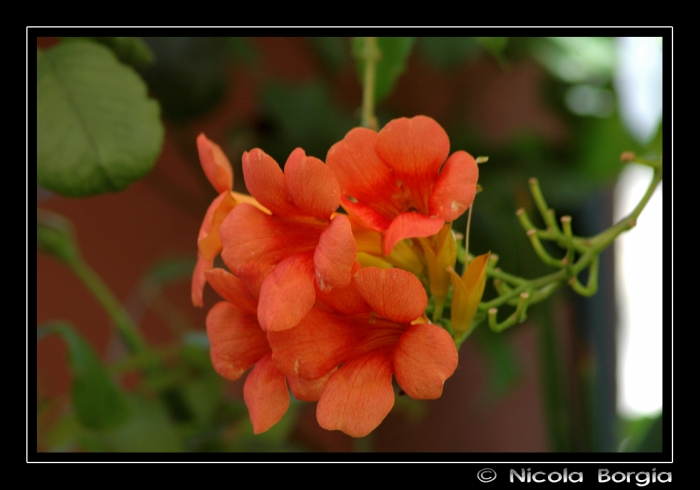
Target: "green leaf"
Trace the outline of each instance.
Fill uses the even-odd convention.
[[[37,246],[43,252],[53,256],[64,263],[69,264],[75,261],[78,257],[78,249],[75,243],[73,233],[73,227],[69,220],[59,214],[44,210],[37,210]]]
[[[47,333],[59,333],[67,343],[69,362],[73,377],[71,391],[73,407],[79,421],[87,428],[103,430],[116,428],[122,425],[129,419],[131,412],[125,395],[116,385],[90,345],[66,322],[59,322],[39,327],[37,331],[38,338],[42,338]]]
[[[121,64],[110,50],[94,42],[73,40],[62,43],[46,51],[37,50],[37,182],[50,190],[68,196],[77,197],[121,190],[142,177],[151,170],[160,151],[164,134],[158,103],[148,98],[145,84],[132,69]]]
[[[138,37],[94,37],[90,38],[64,38],[64,40],[73,40],[77,39],[81,40],[90,39],[95,41],[109,48],[121,62],[134,66],[141,66],[150,64],[155,61],[155,57],[152,51],[144,41]]]
[[[375,103],[379,102],[387,95],[391,92],[398,78],[405,69],[406,61],[411,52],[415,39],[412,37],[378,37],[377,42],[380,53],[380,58],[376,67],[375,98]],[[364,78],[365,62],[363,57],[364,43],[364,38],[353,38],[352,47],[354,57],[355,55],[358,72],[362,84]]]

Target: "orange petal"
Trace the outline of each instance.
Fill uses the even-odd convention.
[[[257,311],[257,302],[251,296],[248,290],[244,284],[240,279],[228,272],[219,268],[215,268],[205,272],[206,279],[213,288],[222,298],[238,307],[241,311],[255,316]]]
[[[263,356],[271,351],[265,334],[261,329],[255,316],[243,312],[230,303],[226,302],[219,302],[209,312],[206,319],[207,331],[211,346],[211,353],[212,363],[215,369],[222,377],[232,380],[236,380],[251,366]]]
[[[192,277],[191,290],[191,299],[194,306],[203,307],[203,292],[206,282],[205,271],[212,268],[213,264],[213,260],[207,260],[198,252],[198,257]]]
[[[259,300],[261,287],[264,280],[267,276],[275,267],[275,265],[269,264],[263,264],[256,262],[245,262],[237,268],[237,275],[245,285],[250,295],[256,302]]]
[[[318,401],[321,396],[326,383],[328,379],[336,370],[335,368],[321,378],[314,380],[305,380],[297,377],[289,376],[287,378],[288,384],[295,398],[301,401],[307,401],[309,402]]]
[[[292,329],[278,332],[267,331],[268,340],[273,351],[273,360],[280,370],[289,376],[299,377],[303,379],[318,379],[344,361],[354,348],[357,341],[357,330],[351,323],[344,321],[343,317],[314,308]]]
[[[352,219],[363,227],[376,231],[384,231],[391,224],[391,220],[378,212],[369,205],[360,203],[356,203],[343,196],[341,199],[341,203],[344,209]]]
[[[218,193],[222,193],[230,190],[233,185],[233,171],[230,162],[219,146],[210,140],[202,133],[197,137],[197,145],[200,161],[206,176]]]
[[[443,128],[434,119],[424,116],[417,116],[411,119],[403,118],[395,119],[388,123],[380,132],[377,138],[375,149],[378,156],[390,167],[394,170],[394,178],[402,180],[405,186],[409,187],[415,197],[421,196],[426,202],[432,185],[435,181],[439,171],[449,154],[449,139]]]
[[[285,377],[274,365],[271,361],[271,356],[268,354],[258,361],[248,377],[244,386],[244,399],[248,410],[255,434],[259,434],[268,430],[279,421],[286,412],[290,403],[290,399]]]
[[[290,198],[298,208],[306,214],[322,220],[328,220],[333,212],[337,210],[340,204],[340,189],[336,178],[329,168],[319,159],[312,157],[307,157],[301,148],[297,148],[292,153],[285,164],[284,173]]]
[[[257,262],[263,264],[276,264],[290,255],[313,251],[318,244],[320,234],[327,228],[326,224],[310,218],[306,220],[273,216],[268,215],[251,205],[243,203],[236,206],[229,214],[221,226],[221,238],[223,246],[222,257],[226,264],[234,273],[238,274],[238,268],[245,262]]]
[[[350,283],[352,269],[355,262],[356,250],[356,245],[348,218],[344,215],[338,214],[333,219],[328,227],[321,235],[314,253],[315,276],[320,289],[325,291],[330,287],[344,287]]]
[[[439,232],[445,221],[439,218],[430,217],[414,212],[406,212],[398,215],[387,229],[383,238],[383,251],[384,255],[389,255],[394,247],[399,241],[407,238],[431,236]]]
[[[473,202],[476,191],[476,184],[478,180],[478,167],[473,157],[464,151],[458,151],[451,155],[445,164],[430,195],[430,214],[439,216],[445,221],[452,221],[461,215]]]
[[[458,365],[458,355],[453,341],[447,331],[436,325],[418,324],[409,327],[401,336],[394,354],[394,373],[399,384],[408,395],[415,399],[435,399],[441,397],[444,381],[452,375]]]
[[[399,269],[380,269],[372,267],[359,269],[354,277],[359,292],[372,309],[381,317],[400,323],[409,323],[422,315],[427,305],[427,296],[419,280],[410,272]]]
[[[329,379],[317,406],[317,419],[322,428],[329,430],[340,430],[353,437],[364,437],[377,427],[389,413],[394,403],[394,392],[392,386],[392,362],[390,353],[386,350],[374,351],[345,363]]]
[[[261,327],[265,330],[279,331],[294,327],[312,308],[315,300],[314,279],[314,268],[312,259],[309,254],[299,254],[287,258],[281,261],[262,283],[258,308],[258,316]]]
[[[322,304],[339,313],[347,314],[370,313],[372,309],[362,296],[359,291],[353,277],[348,286],[342,287],[334,288],[327,292],[317,290],[316,295],[317,305]],[[357,261],[352,269],[353,275],[361,268],[361,264]]]
[[[246,186],[251,195],[256,198],[258,202],[275,214],[284,215],[294,214],[295,211],[288,193],[284,175],[281,168],[274,159],[260,149],[256,148],[243,154],[243,170]]]
[[[394,216],[400,211],[392,201],[391,196],[395,188],[395,179],[390,168],[377,156],[374,149],[378,134],[366,128],[354,128],[346,134],[345,138],[331,147],[326,158],[326,164],[336,176],[343,195],[352,197],[361,203],[368,204],[378,212],[388,218]]]
[[[220,234],[220,227],[222,223],[237,203],[230,192],[223,193],[214,200],[208,209],[203,222],[198,243],[199,251],[208,259],[213,259],[221,253],[222,249],[222,244]]]

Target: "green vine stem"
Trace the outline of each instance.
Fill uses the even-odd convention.
[[[73,261],[69,265],[74,272],[82,281],[107,312],[114,323],[115,326],[130,352],[135,353],[143,352],[147,348],[147,344],[137,327],[119,302],[98,274],[80,257],[77,260]]]
[[[379,127],[374,112],[375,99],[374,101],[376,81],[376,66],[381,56],[376,37],[364,37],[364,46],[362,50],[362,57],[365,63],[364,77],[363,82],[363,96],[361,122],[362,126],[372,129],[376,131]]]
[[[493,279],[498,296],[493,300],[480,303],[479,310],[488,313],[489,326],[495,331],[500,331],[524,320],[527,307],[548,297],[558,288],[566,284],[570,285],[575,292],[584,296],[592,296],[598,289],[599,255],[606,248],[622,233],[635,227],[638,219],[662,178],[663,167],[661,161],[638,160],[655,170],[652,179],[642,198],[630,214],[606,230],[590,238],[577,237],[573,235],[570,216],[562,216],[560,228],[553,209],[549,208],[536,178],[530,179],[529,184],[535,204],[547,228],[543,230],[536,228],[523,208],[519,209],[516,214],[520,223],[530,240],[534,250],[543,262],[560,270],[539,278],[530,280],[509,274],[495,267],[495,261],[491,262],[487,270],[487,275]],[[551,256],[544,248],[542,240],[554,242],[566,252],[560,260]],[[497,321],[498,308],[506,304],[516,308],[515,312],[502,322]],[[579,280],[577,276],[588,267],[588,279],[585,287]]]

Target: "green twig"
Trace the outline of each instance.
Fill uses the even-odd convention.
[[[376,118],[374,114],[374,106],[375,102],[374,98],[376,85],[376,66],[381,54],[378,45],[376,37],[366,37],[364,40],[364,46],[362,53],[364,61],[363,100],[362,105],[362,115],[361,122],[362,126],[375,130],[377,130],[378,126]]]
[[[105,309],[113,321],[120,335],[124,341],[128,349],[133,353],[141,352],[147,348],[147,344],[137,327],[133,321],[113,294],[97,273],[80,257],[68,264],[71,268]]]

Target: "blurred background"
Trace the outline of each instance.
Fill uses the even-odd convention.
[[[37,207],[68,218],[84,261],[99,275],[138,326],[148,344],[147,355],[132,355],[117,334],[109,315],[71,268],[40,250],[37,254],[37,326],[67,322],[68,327],[40,336],[37,345],[37,451],[304,451],[576,452],[661,451],[662,373],[661,185],[636,227],[602,255],[599,293],[590,298],[577,297],[568,288],[530,309],[528,321],[495,335],[484,322],[461,348],[459,366],[439,400],[423,402],[399,396],[389,417],[368,438],[356,439],[318,427],[314,404],[293,401],[283,420],[267,433],[254,437],[242,396],[243,381],[224,381],[211,369],[205,327],[206,312],[220,299],[209,286],[205,291],[203,309],[191,306],[190,279],[196,258],[198,231],[207,208],[216,195],[201,169],[194,140],[201,131],[223,148],[235,169],[234,191],[245,192],[241,169],[241,153],[258,146],[282,163],[296,146],[323,160],[329,148],[360,122],[362,87],[349,37],[167,38],[85,38],[110,50],[145,82],[149,96],[158,101],[164,133],[153,170],[123,190],[84,197],[66,197],[37,185]],[[652,177],[650,168],[619,162],[622,151],[660,156],[662,148],[662,38],[420,37],[383,40],[384,56],[393,60],[386,88],[378,88],[377,116],[380,128],[393,118],[426,114],[440,123],[450,135],[451,148],[490,158],[480,169],[481,192],[476,198],[471,226],[470,252],[497,252],[503,270],[531,279],[554,271],[537,258],[514,214],[522,206],[535,215],[527,179],[537,176],[549,205],[560,215],[572,215],[574,234],[592,237],[632,210]],[[111,408],[90,407],[90,396],[78,401],[82,345],[78,337],[93,349],[127,414],[107,424],[82,416]],[[47,55],[72,39],[37,38],[37,51]],[[151,361],[166,367],[158,376],[143,377]],[[465,230],[465,216],[453,228]],[[489,284],[484,299],[496,296]]]

